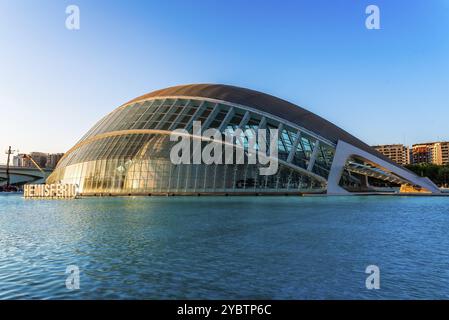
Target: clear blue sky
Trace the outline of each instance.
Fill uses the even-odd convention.
[[[391,143],[412,143],[442,139],[449,140],[449,0],[367,1],[362,0],[294,1],[207,0],[153,1],[40,1],[0,0],[0,162],[4,161],[3,149],[10,145],[22,151],[65,152],[101,117],[129,99],[156,89],[179,84],[196,83],[223,83],[246,87],[273,94],[302,106],[326,118],[370,144]],[[65,7],[71,4],[79,5],[81,13],[81,30],[71,32],[65,28]],[[365,7],[370,4],[379,5],[381,17],[381,30],[366,30],[365,25]]]

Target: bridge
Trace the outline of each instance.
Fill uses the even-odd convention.
[[[11,166],[9,167],[10,177],[10,185],[21,186],[28,183],[38,184],[40,183],[44,183],[46,179],[51,173],[54,169],[43,169],[42,172],[39,169],[35,168],[21,167]],[[7,176],[6,173],[6,165],[0,165],[0,185],[6,185]]]

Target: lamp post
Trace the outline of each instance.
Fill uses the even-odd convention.
[[[10,155],[15,152],[15,150],[11,150],[11,146],[9,146],[8,150],[4,152],[7,154],[7,155],[6,174],[7,178],[6,188],[9,189],[10,185],[10,175],[9,171]]]

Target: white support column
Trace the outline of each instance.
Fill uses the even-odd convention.
[[[266,125],[266,118],[264,115],[259,123],[258,128],[259,129],[265,129]]]
[[[283,144],[287,151],[287,142],[286,144],[283,134],[282,136],[282,131],[284,128],[284,124],[281,122],[280,122],[277,129],[278,131],[278,139],[280,139],[282,144]]]
[[[150,128],[150,126],[153,122],[153,121],[157,116],[159,113],[159,111],[165,103],[166,100],[167,102],[167,99],[163,99],[160,105],[156,105],[156,107],[153,113],[153,114],[147,121],[143,127],[146,128]]]
[[[314,148],[312,152],[311,158],[310,158],[307,169],[308,171],[312,171],[312,170],[317,158],[319,150],[320,150],[320,144],[319,140],[316,140]]]
[[[153,114],[149,120],[145,123],[144,128],[150,128],[150,127],[155,119],[159,113],[159,111],[164,105],[166,101],[166,99],[164,99],[161,103],[160,105],[156,106],[156,109],[155,109]]]
[[[231,107],[228,111],[225,117],[220,125],[221,126],[217,129],[221,132],[223,132],[223,131],[226,127],[234,115],[235,113],[235,108],[233,107]]]
[[[297,135],[293,144],[288,157],[287,160],[288,163],[291,163],[296,152],[296,150],[298,146],[299,142],[301,138],[301,133],[298,129],[297,134]]]
[[[278,133],[278,139],[281,139],[282,143],[283,143],[285,147],[286,145],[286,144],[283,137],[282,132],[284,128],[284,123],[280,122],[278,125],[278,129],[277,127]],[[268,142],[267,140],[267,150],[269,150],[270,143],[271,139],[271,135]]]
[[[243,130],[244,127],[248,122],[250,118],[250,112],[248,111],[246,111],[238,127],[239,129]]]
[[[205,107],[205,101],[202,101],[200,105],[192,116],[188,123],[186,125],[185,130],[189,131],[193,123],[201,114],[204,111]]]
[[[280,122],[277,129],[279,134],[280,137],[281,135],[281,133],[284,128],[284,123]]]
[[[216,103],[213,108],[209,115],[205,121],[202,125],[202,130],[204,131],[207,129],[218,114],[220,110],[220,105],[217,103]]]
[[[143,104],[148,106],[146,108],[145,110],[139,118],[138,118],[130,129],[134,129],[138,123],[140,123],[141,120],[149,109],[151,108],[156,100],[151,100],[153,101],[148,101]],[[140,106],[143,107],[143,106],[144,105]]]
[[[178,101],[178,99],[175,99],[175,100],[167,111],[167,113],[161,118],[159,122],[156,126],[155,129],[160,129],[162,126],[166,121],[173,113],[175,108],[175,106]]]
[[[328,177],[327,194],[334,195],[349,195],[350,193],[339,185],[346,162],[350,154],[346,143],[339,141],[337,145],[330,172]]]
[[[435,194],[440,194],[441,190],[431,181],[427,178],[420,177],[402,167],[395,165],[368,152],[360,149],[343,141],[339,140],[336,149],[334,157],[328,179],[327,193],[331,195],[339,195],[352,194],[339,186],[339,184],[347,159],[352,156],[356,156],[371,162],[395,174],[405,180],[410,182],[413,185],[419,186]]]
[[[188,108],[191,102],[189,99],[181,111],[177,116],[171,125],[168,130],[171,131],[175,129],[179,122],[186,114],[189,108]]]

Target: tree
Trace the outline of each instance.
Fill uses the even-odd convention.
[[[445,165],[447,166],[441,166],[438,173],[441,183],[443,186],[447,187],[449,183],[449,165]]]
[[[440,186],[449,184],[449,166],[447,165],[444,166],[432,164],[428,164],[422,163],[424,164],[407,165],[406,168],[410,170],[416,174],[423,177],[427,177],[431,180],[436,184]]]

